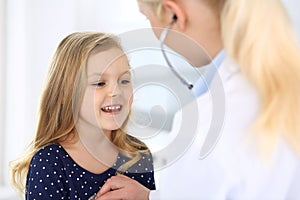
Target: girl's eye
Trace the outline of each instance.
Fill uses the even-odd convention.
[[[93,85],[100,87],[105,86],[106,83],[104,82],[98,82]]]
[[[124,85],[131,83],[130,82],[130,80],[129,80],[123,79],[125,80],[121,80],[120,83]]]

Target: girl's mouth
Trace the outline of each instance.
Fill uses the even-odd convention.
[[[101,110],[106,113],[113,113],[111,114],[115,113],[119,113],[122,109],[122,105],[111,105],[103,107],[102,106]]]

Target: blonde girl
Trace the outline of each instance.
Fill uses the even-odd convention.
[[[149,189],[155,189],[152,159],[151,155],[147,147],[137,139],[125,133],[122,128],[126,123],[132,102],[132,89],[129,63],[120,45],[114,36],[107,34],[95,32],[80,32],[70,34],[62,40],[56,50],[51,62],[46,84],[42,94],[39,112],[39,117],[36,134],[25,155],[12,162],[12,183],[21,193],[25,193],[26,199],[87,199],[95,195],[109,177],[114,176],[117,172],[134,179]]]

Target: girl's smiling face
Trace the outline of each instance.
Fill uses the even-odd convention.
[[[95,128],[97,130],[102,129],[108,137],[112,130],[116,130],[122,126],[129,114],[132,102],[132,97],[133,91],[131,83],[131,77],[129,65],[127,58],[123,51],[119,48],[113,47],[113,48],[95,53],[90,55],[87,61],[87,85],[84,96],[80,112],[81,130],[85,126],[87,131]]]

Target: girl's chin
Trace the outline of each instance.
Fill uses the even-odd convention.
[[[124,122],[123,120],[123,123],[118,124],[116,123],[101,123],[100,128],[104,131],[112,131],[120,129],[122,125]]]

